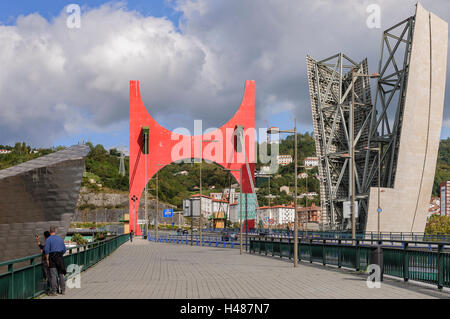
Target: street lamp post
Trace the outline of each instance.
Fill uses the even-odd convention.
[[[353,67],[352,70],[352,100],[351,104],[349,117],[350,117],[349,131],[350,147],[350,157],[351,157],[349,166],[350,170],[350,189],[351,193],[350,200],[351,213],[352,227],[352,234],[353,244],[356,245],[356,219],[354,203],[355,199],[355,176],[354,171],[355,159],[354,136],[354,116],[355,90],[354,92],[355,74]]]
[[[355,97],[355,92],[354,88],[356,80],[359,77],[379,78],[381,74],[375,73],[371,75],[363,73],[355,72],[355,68],[352,68],[352,91],[351,89],[352,96],[351,105],[349,114],[350,120],[349,126],[350,154],[350,191],[351,195],[350,197],[350,201],[352,225],[352,234],[353,244],[356,245],[356,217],[354,204],[356,195],[355,188],[355,154],[354,131],[354,119]]]
[[[365,150],[373,151],[377,151],[378,153],[378,185],[377,204],[377,235],[379,241],[380,239],[380,215],[382,210],[381,208],[380,199],[380,195],[381,189],[380,191],[381,183],[381,142],[379,142],[379,144],[378,148],[372,148],[366,147]]]
[[[294,267],[297,267],[298,263],[298,224],[297,201],[297,170],[298,166],[297,153],[297,131],[296,118],[294,121],[294,130],[279,130],[279,128],[272,127],[267,130],[267,134],[271,134],[284,133],[294,134],[294,159],[295,163],[294,168],[295,166],[294,179],[295,190],[294,207]]]
[[[156,202],[155,227],[155,236],[156,240],[158,239],[159,225],[159,170],[157,171],[156,182]],[[158,167],[164,166],[164,164],[157,164]]]
[[[240,210],[239,214],[240,218],[240,255],[242,255],[242,238],[243,234],[242,219],[242,167],[239,169],[224,169],[222,170],[229,171],[234,171],[239,172],[240,180]]]
[[[306,177],[306,187],[305,204],[305,209],[307,209],[308,205],[307,207],[308,201],[308,197],[307,195],[309,191],[308,188],[308,180],[307,165],[301,165],[299,166],[305,169]],[[306,210],[307,215],[306,220],[306,226],[307,226],[309,219],[309,215],[308,210]],[[307,227],[303,227],[303,231],[305,232],[305,236],[307,237]],[[304,220],[303,216],[302,219],[303,220]]]
[[[145,226],[144,233],[143,237],[145,238],[147,237],[148,229],[148,219],[147,200],[148,187],[147,172],[147,159],[148,153],[147,151],[144,155],[145,164],[144,162],[145,168],[145,184],[144,197],[145,217]],[[145,144],[146,149],[148,146],[148,134],[144,134]]]
[[[203,153],[203,147],[202,149],[202,156],[200,164],[200,199],[199,208],[200,212],[199,221],[199,237],[200,245],[202,242],[202,199],[202,171]],[[217,140],[202,140],[202,143],[217,142],[219,141]]]

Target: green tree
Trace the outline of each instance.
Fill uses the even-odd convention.
[[[446,234],[450,234],[450,216],[449,216],[432,215],[428,220],[426,225],[425,232],[425,233],[429,235]]]

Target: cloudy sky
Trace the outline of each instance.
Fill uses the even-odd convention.
[[[308,54],[319,60],[342,51],[357,61],[369,57],[369,72],[376,72],[382,30],[414,14],[416,0],[151,0],[106,1],[19,0],[0,2],[0,144],[12,144],[17,141],[25,141],[33,146],[71,145],[83,140],[101,143],[108,147],[128,145],[128,80],[140,80],[144,103],[152,116],[169,129],[180,127],[192,128],[194,119],[203,119],[203,128],[221,126],[233,115],[241,101],[245,80],[256,80],[256,114],[258,127],[275,126],[290,128],[296,116],[301,131],[313,131],[307,84],[305,58]],[[422,5],[450,22],[450,0],[423,0]],[[370,4],[378,4],[381,10],[381,28],[369,28],[366,22],[370,14],[367,9]],[[72,3],[81,6],[80,28],[69,28],[67,6]],[[450,112],[448,108],[450,83],[448,78],[442,138],[450,137]]]

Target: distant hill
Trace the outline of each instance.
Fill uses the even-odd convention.
[[[437,162],[435,175],[434,179],[433,192],[432,191],[433,196],[440,196],[440,183],[444,181],[450,180],[450,138],[440,141],[440,143]]]

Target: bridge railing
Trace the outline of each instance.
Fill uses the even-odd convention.
[[[161,234],[157,237],[153,234],[149,234],[148,239],[150,241],[156,242],[177,244],[186,245],[191,245],[209,247],[234,248],[240,248],[240,241],[235,239],[231,238],[226,239],[221,236],[213,236],[203,235],[201,242],[199,235],[193,235],[191,240],[191,235],[173,235]],[[245,240],[243,237],[243,247],[246,247]]]
[[[417,232],[380,232],[380,235],[376,232],[366,232],[362,233],[356,233],[356,239],[387,240],[420,241],[450,242],[450,234],[446,233],[428,234]],[[312,238],[343,239],[352,239],[352,233],[348,231],[308,231],[298,230],[299,238]],[[249,229],[247,234],[254,235],[264,234],[269,237],[289,237],[293,238],[294,235],[293,230],[288,231],[285,229],[259,229]],[[216,229],[206,228],[201,231],[212,233],[221,233],[226,232],[235,234],[240,232],[239,228]]]
[[[381,245],[382,257],[382,274],[403,278],[404,281],[413,280],[437,285],[439,288],[450,287],[450,243],[436,242],[431,243],[426,241],[417,242],[393,240],[375,240],[365,239],[356,241],[341,239],[316,238],[305,241],[300,241],[298,245],[298,261],[318,262],[324,265],[331,265],[353,269],[357,271],[364,270],[371,264],[371,254],[375,253],[377,245]],[[272,238],[266,239],[250,238],[250,253],[293,259],[294,244],[292,239]]]
[[[22,258],[0,263],[0,269],[7,268],[6,272],[0,274],[0,299],[27,299],[36,297],[45,292],[46,288],[46,283],[43,279],[42,260],[42,253]],[[84,271],[106,257],[123,244],[129,240],[129,234],[124,234],[112,238],[75,247],[69,248],[64,257],[66,267],[71,264],[82,266],[81,270]]]

